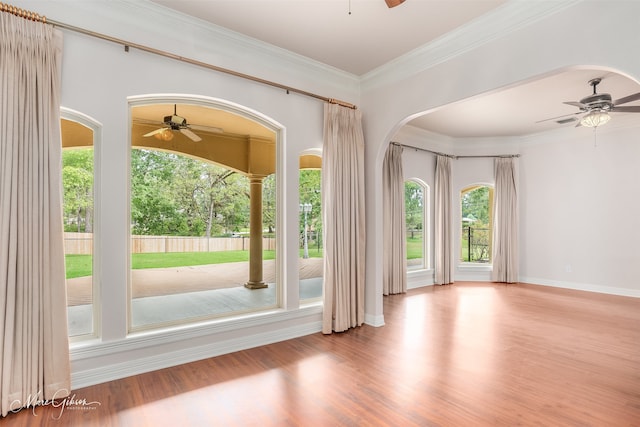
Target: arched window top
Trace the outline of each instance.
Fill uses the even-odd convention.
[[[92,147],[98,145],[100,134],[101,124],[89,116],[74,110],[62,106],[60,110],[61,118],[61,131],[62,149],[67,148]]]

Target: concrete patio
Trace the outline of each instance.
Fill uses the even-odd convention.
[[[248,262],[161,269],[133,270],[132,276],[131,326],[135,328],[187,319],[195,320],[232,313],[239,313],[257,309],[275,307],[277,301],[275,284],[275,260],[264,262],[264,278],[269,287],[261,289],[247,289],[243,285],[248,275]],[[91,278],[68,279],[68,324],[70,336],[83,335],[91,332],[91,319],[92,313]],[[300,259],[300,300],[307,300],[322,297],[322,259],[318,258]]]

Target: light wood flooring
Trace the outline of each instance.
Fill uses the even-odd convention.
[[[50,406],[27,409],[0,420],[0,425],[23,426],[522,426],[640,426],[640,299],[520,284],[460,283],[447,286],[421,288],[402,295],[384,297],[385,326],[380,328],[365,326],[329,336],[317,334],[73,391],[76,399],[100,403],[88,408],[78,405],[65,408]]]

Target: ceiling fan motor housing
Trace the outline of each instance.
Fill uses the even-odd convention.
[[[173,127],[182,127],[187,125],[186,119],[182,117],[176,115],[173,115],[169,116],[165,116],[164,119],[164,123]]]
[[[598,94],[594,94],[581,99],[580,103],[586,106],[588,110],[596,109],[605,110],[611,110],[613,106],[611,95],[606,93],[602,93]]]

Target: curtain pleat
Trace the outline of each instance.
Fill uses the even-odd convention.
[[[403,147],[391,143],[387,150],[383,164],[383,295],[404,293],[407,289],[406,245],[405,224],[404,178],[403,174],[402,157]]]
[[[495,185],[492,264],[493,262],[492,281],[499,282],[514,283],[518,282],[518,270],[519,266],[518,251],[518,226],[517,203],[517,191],[515,177],[515,162],[513,158],[498,158],[495,162]]]
[[[449,284],[454,282],[453,233],[451,202],[452,198],[451,179],[451,158],[437,154],[436,159],[436,167],[434,193],[434,252],[435,270],[434,283],[438,285]]]
[[[66,397],[70,390],[70,372],[68,342],[62,216],[60,117],[60,94],[62,43],[62,33],[47,25],[26,20],[7,13],[0,13],[0,302],[0,396],[1,415],[39,400]]]
[[[325,102],[324,109],[324,133],[322,179],[324,251],[323,320],[323,333],[339,332],[364,324],[365,231],[364,202],[364,138],[362,128],[360,111]]]

